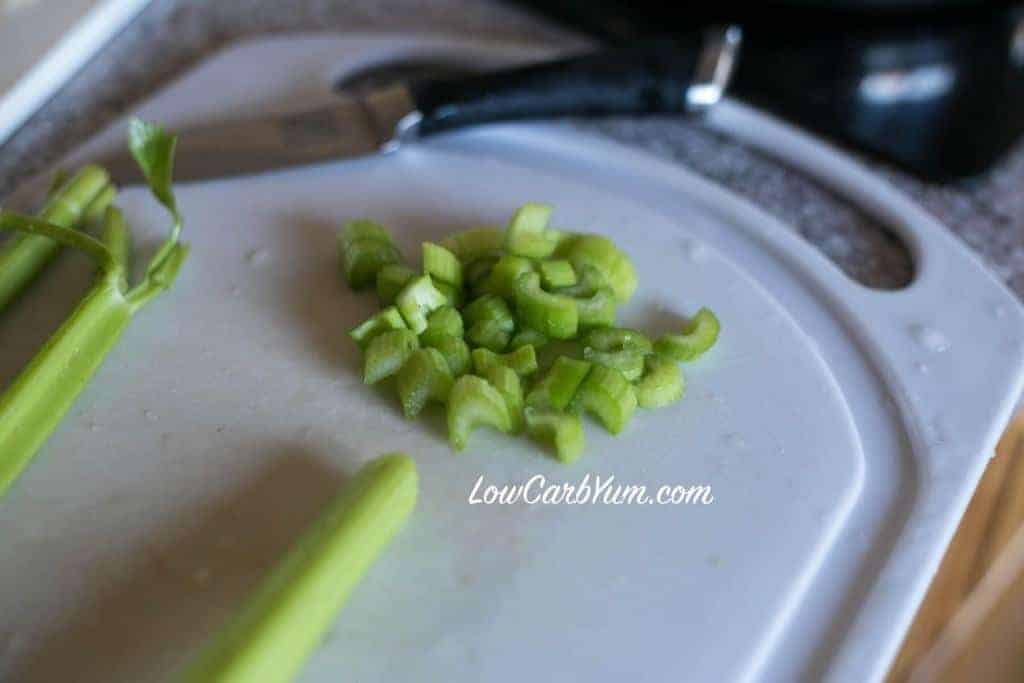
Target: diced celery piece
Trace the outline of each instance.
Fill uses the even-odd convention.
[[[446,361],[453,377],[458,377],[465,374],[470,370],[471,360],[471,353],[467,344],[462,338],[449,335],[440,335],[429,339],[423,344],[439,351]]]
[[[712,347],[717,340],[720,330],[720,324],[714,313],[706,308],[701,308],[697,313],[686,325],[682,333],[666,335],[658,339],[654,346],[656,351],[677,361],[688,361],[696,359]]]
[[[518,431],[522,428],[523,394],[521,382],[518,375],[509,367],[502,365],[494,365],[485,369],[481,374],[502,396],[507,407],[512,431]]]
[[[443,355],[435,348],[420,348],[411,355],[398,372],[396,380],[396,387],[404,413],[407,418],[412,418],[418,415],[430,400],[445,403],[453,383],[452,373]]]
[[[500,258],[497,254],[481,257],[464,265],[464,279],[469,288],[475,291],[479,289],[486,282],[490,275],[493,268]]]
[[[445,282],[435,281],[434,285],[437,290],[442,293],[449,305],[455,307],[461,307],[463,302],[463,292],[462,288]]]
[[[543,288],[550,290],[555,288],[571,286],[577,284],[577,278],[576,273],[571,264],[568,260],[559,259],[555,260],[542,261],[539,266]]]
[[[527,345],[533,346],[535,350],[544,346],[549,342],[548,338],[536,331],[525,327],[516,331],[510,341],[508,346],[512,351]]]
[[[637,277],[631,261],[611,240],[599,235],[580,235],[575,238],[568,250],[567,258],[580,273],[587,265],[595,268],[613,291],[618,302],[625,302],[631,297],[637,286]]]
[[[344,272],[348,283],[352,289],[362,289],[375,283],[378,271],[385,265],[400,262],[400,255],[395,246],[389,243],[371,239],[361,239],[351,243],[342,251],[341,255]]]
[[[427,327],[420,336],[420,341],[423,345],[431,346],[431,341],[445,335],[460,337],[464,335],[463,319],[458,310],[451,306],[443,306],[430,314],[427,319]]]
[[[467,326],[471,326],[477,323],[492,320],[500,321],[503,329],[512,330],[516,324],[510,308],[504,300],[492,294],[486,294],[479,297],[467,305],[463,311],[463,316]]]
[[[475,323],[467,330],[466,339],[473,345],[487,349],[496,353],[500,353],[506,349],[512,333],[508,321],[498,318],[493,318]],[[511,321],[513,326],[515,321]]]
[[[463,280],[462,266],[455,254],[440,245],[430,242],[423,242],[422,249],[423,269],[426,274],[430,275],[435,282],[444,282],[458,288],[462,286]]]
[[[681,399],[685,391],[685,378],[675,361],[659,354],[651,354],[645,358],[645,373],[634,388],[638,404],[641,408],[656,408],[668,405]]]
[[[512,254],[532,258],[548,258],[555,250],[559,241],[559,233],[549,232],[547,228],[552,210],[551,206],[542,204],[530,203],[522,206],[514,214],[506,231],[505,248]]]
[[[594,364],[619,370],[627,380],[634,381],[640,378],[644,370],[644,353],[630,350],[610,351],[602,351],[589,347],[584,347],[584,359]]]
[[[389,306],[354,328],[349,333],[350,337],[354,340],[361,350],[365,350],[370,341],[376,336],[384,332],[407,328],[405,322],[398,310],[393,306]]]
[[[534,272],[534,265],[532,261],[524,257],[510,254],[506,254],[497,261],[491,270],[484,287],[485,291],[510,302],[514,301],[516,293],[516,288],[519,278],[524,274]]]
[[[414,270],[404,265],[396,263],[382,265],[376,276],[376,292],[381,305],[386,306],[393,304],[398,294],[417,274]]]
[[[523,324],[538,331],[548,337],[556,339],[568,339],[576,334],[578,327],[578,313],[575,301],[569,297],[546,292],[540,288],[539,277],[535,272],[521,276],[517,284],[516,299],[517,311]]]
[[[590,371],[592,365],[588,362],[560,356],[554,362],[546,374],[534,387],[527,396],[526,401],[528,405],[538,408],[553,408],[560,411],[569,408],[580,386]]]
[[[441,245],[456,255],[463,264],[467,264],[480,258],[494,253],[503,249],[505,238],[505,230],[498,228],[484,226],[470,229],[450,235],[441,241]]]
[[[447,416],[449,439],[454,449],[459,452],[465,448],[470,433],[479,426],[487,425],[506,433],[512,430],[512,422],[505,399],[497,389],[482,378],[471,375],[465,375],[456,380],[449,394]]]
[[[616,316],[616,300],[611,290],[607,288],[601,288],[590,297],[574,299],[577,307],[580,327],[588,328],[614,325]]]
[[[354,219],[345,224],[339,235],[339,248],[343,251],[347,250],[353,243],[363,240],[371,240],[393,245],[393,239],[388,230],[378,222],[368,219]]]
[[[550,442],[554,445],[557,459],[564,463],[571,463],[577,460],[583,452],[585,441],[581,418],[578,415],[559,411],[529,407],[525,407],[524,414],[527,430],[530,435],[537,439]]]
[[[652,352],[652,345],[649,339],[642,332],[629,328],[606,327],[594,329],[588,332],[584,339],[585,345],[597,350],[610,352],[625,351],[635,351],[645,354]]]
[[[511,368],[518,376],[528,376],[537,370],[537,363],[534,347],[527,345],[506,354],[499,354],[484,348],[477,348],[471,352],[475,373],[482,375],[485,370],[495,366],[503,366]]]
[[[398,329],[387,332],[383,332],[372,338],[366,348],[364,356],[364,384],[374,384],[398,372],[405,362],[419,346],[416,335],[408,329]]]
[[[447,298],[435,287],[428,275],[421,275],[408,283],[396,297],[396,303],[398,308],[410,329],[417,335],[423,332],[427,326],[427,315],[448,303]]]
[[[613,434],[618,434],[630,420],[637,406],[637,401],[632,385],[617,369],[594,365],[580,386],[575,399],[581,408],[597,416],[607,430]]]

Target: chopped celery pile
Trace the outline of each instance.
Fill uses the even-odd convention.
[[[559,462],[574,462],[585,450],[581,414],[589,414],[614,435],[626,428],[637,408],[650,409],[671,405],[683,397],[686,383],[678,362],[692,361],[710,349],[719,337],[719,322],[711,311],[703,307],[675,333],[652,339],[640,331],[616,326],[617,309],[631,298],[638,286],[637,271],[626,253],[605,236],[558,231],[549,225],[553,207],[528,203],[515,212],[506,228],[478,227],[422,244],[422,267],[406,264],[390,233],[378,223],[364,219],[349,222],[338,235],[343,271],[353,290],[374,285],[383,309],[351,330],[350,335],[364,354],[364,381],[370,385],[392,377],[404,415],[412,419],[432,403],[445,405],[450,443],[457,451],[467,447],[472,430],[485,426],[506,433],[522,432],[551,447]]]

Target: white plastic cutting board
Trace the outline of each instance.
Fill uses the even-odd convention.
[[[686,170],[562,126],[495,126],[411,147],[389,156],[180,188],[192,256],[174,290],[139,316],[65,423],[0,506],[0,662],[21,681],[145,681],[167,678],[256,582],[348,473],[382,450],[406,450],[419,462],[423,496],[412,522],[372,570],[303,674],[303,681],[592,681],[874,680],[883,676],[1021,387],[1024,317],[1015,301],[948,233],[899,195],[830,150],[731,102],[710,121],[811,171],[885,220],[911,244],[919,269],[913,286],[895,293],[861,288],[773,218]],[[588,424],[586,456],[572,467],[558,465],[526,440],[479,432],[458,458],[446,445],[441,418],[406,422],[392,396],[359,383],[359,357],[344,331],[375,310],[374,297],[349,294],[338,278],[334,236],[344,219],[371,215],[392,227],[406,254],[416,255],[419,242],[479,223],[503,221],[526,200],[551,202],[559,227],[609,234],[637,263],[642,286],[621,315],[625,324],[661,332],[705,304],[722,319],[723,334],[713,353],[686,368],[688,395],[672,408],[640,413],[617,439]],[[516,52],[444,39],[291,37],[244,44],[221,53],[142,107],[143,115],[173,124],[322,103],[335,77],[370,59],[419,51],[502,61]],[[711,484],[716,500],[709,506],[471,506],[466,501],[478,477],[497,485],[524,482],[539,472],[552,484],[612,476],[621,484]],[[88,282],[88,266],[68,257],[2,322],[0,377],[11,377]],[[122,200],[144,250],[166,228],[166,219],[144,193],[130,190]],[[120,141],[112,132],[82,155]]]

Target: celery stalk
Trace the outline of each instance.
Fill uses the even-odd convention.
[[[378,458],[365,465],[282,560],[239,613],[235,615],[186,668],[180,679],[186,683],[281,683],[293,680],[322,638],[355,587],[409,517],[417,501],[418,476],[414,462],[405,454],[393,453]]]
[[[119,211],[113,208],[106,210],[105,243],[75,229],[0,209],[0,230],[13,230],[84,251],[101,267],[96,283],[72,314],[0,397],[0,496],[4,493],[44,444],[119,338],[134,314],[156,295],[170,287],[187,255],[187,248],[177,241],[181,222],[170,186],[170,171],[173,161],[174,138],[157,127],[137,121],[132,123],[130,146],[141,166],[153,192],[175,218],[169,236],[151,262],[141,283],[129,290],[126,276],[127,228]]]
[[[1,311],[29,285],[60,251],[61,244],[46,236],[35,234],[22,234],[11,239],[0,248],[0,309]],[[77,227],[82,221],[91,204],[109,185],[109,177],[103,169],[95,166],[86,166],[71,179],[56,186],[38,217],[40,220],[66,228]]]
[[[17,378],[0,400],[0,496],[12,484],[60,422],[113,345],[117,342],[132,316],[132,307],[125,299],[118,286],[117,279],[108,275],[100,281]]]

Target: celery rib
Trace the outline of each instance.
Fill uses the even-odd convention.
[[[20,235],[14,237],[0,249],[0,311],[4,310],[42,271],[58,254],[63,245],[41,231],[33,233],[26,230]],[[104,169],[94,166],[86,166],[71,179],[61,183],[56,178],[54,190],[36,220],[43,223],[70,229],[81,223],[92,202],[109,186],[109,177]]]
[[[173,216],[174,221],[168,237],[151,262],[141,283],[133,289],[128,289],[126,269],[129,234],[120,211],[110,208],[105,209],[104,242],[64,225],[7,211],[0,211],[0,230],[12,230],[48,241],[54,245],[76,248],[90,256],[101,267],[97,281],[65,322],[0,397],[0,496],[6,491],[45,443],[120,337],[135,313],[150,300],[172,284],[188,252],[187,247],[177,242],[181,224],[170,182],[174,139],[158,127],[136,122],[131,127],[130,146],[154,194]]]
[[[277,683],[293,680],[363,576],[405,524],[417,504],[418,476],[414,461],[402,453],[391,453],[371,461],[357,473],[259,587],[242,609],[204,646],[178,679],[184,683],[243,682]]]

